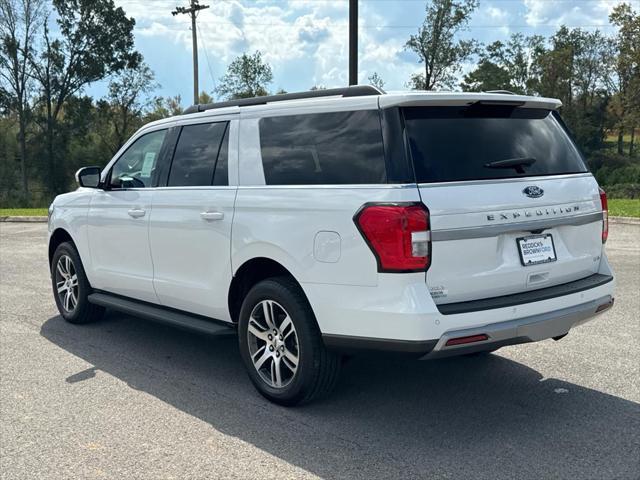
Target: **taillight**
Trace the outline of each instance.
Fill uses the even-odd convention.
[[[355,222],[374,254],[377,260],[379,272],[406,272],[425,271],[430,264],[431,243],[429,221],[429,212],[423,204],[373,204],[365,205],[354,217]]]
[[[608,219],[608,206],[606,192],[601,188],[599,188],[600,199],[601,201],[603,218],[602,239],[603,245],[607,241],[608,237],[609,228]]]

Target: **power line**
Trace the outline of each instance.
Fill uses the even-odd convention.
[[[208,53],[208,48],[205,41],[205,37],[203,36],[201,31],[199,25],[197,27],[201,38],[202,38],[206,61],[207,61],[208,69],[212,81],[213,87],[214,91],[216,87],[216,81],[215,81]]]
[[[198,59],[197,36],[196,17],[198,11],[209,8],[209,5],[199,5],[199,0],[190,0],[190,7],[178,7],[170,13],[174,16],[181,14],[187,14],[191,16],[192,32],[193,56],[193,77],[194,99],[194,104],[198,104],[199,95],[198,76]]]

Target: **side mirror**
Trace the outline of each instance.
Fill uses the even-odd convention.
[[[89,188],[98,188],[100,183],[101,167],[84,167],[78,170],[75,175],[77,183],[82,187]]]

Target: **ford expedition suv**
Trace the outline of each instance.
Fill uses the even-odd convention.
[[[192,106],[182,115],[150,123],[135,133],[104,169],[89,166],[77,172],[78,190],[56,197],[50,208],[48,248],[54,297],[62,317],[75,324],[98,320],[106,307],[209,334],[236,327],[241,355],[252,383],[267,399],[285,405],[302,404],[329,392],[335,383],[343,354],[366,350],[402,352],[424,359],[492,351],[503,346],[560,337],[613,305],[614,279],[604,249],[608,233],[606,197],[587,168],[558,113],[559,100],[500,93],[385,93],[372,87],[353,87]]]

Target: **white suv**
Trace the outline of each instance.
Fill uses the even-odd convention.
[[[105,307],[212,334],[232,327],[238,329],[239,349],[250,378],[260,393],[274,402],[292,406],[328,393],[335,383],[343,354],[365,349],[408,353],[424,359],[491,351],[506,345],[563,337],[571,329],[613,305],[614,280],[603,246],[608,234],[606,198],[591,175],[558,114],[559,100],[496,93],[384,93],[372,87],[361,86],[193,106],[183,115],[150,123],[138,131],[103,169],[88,166],[76,174],[80,189],[57,197],[50,208],[49,250],[54,296],[61,315],[72,324],[99,319]]]

